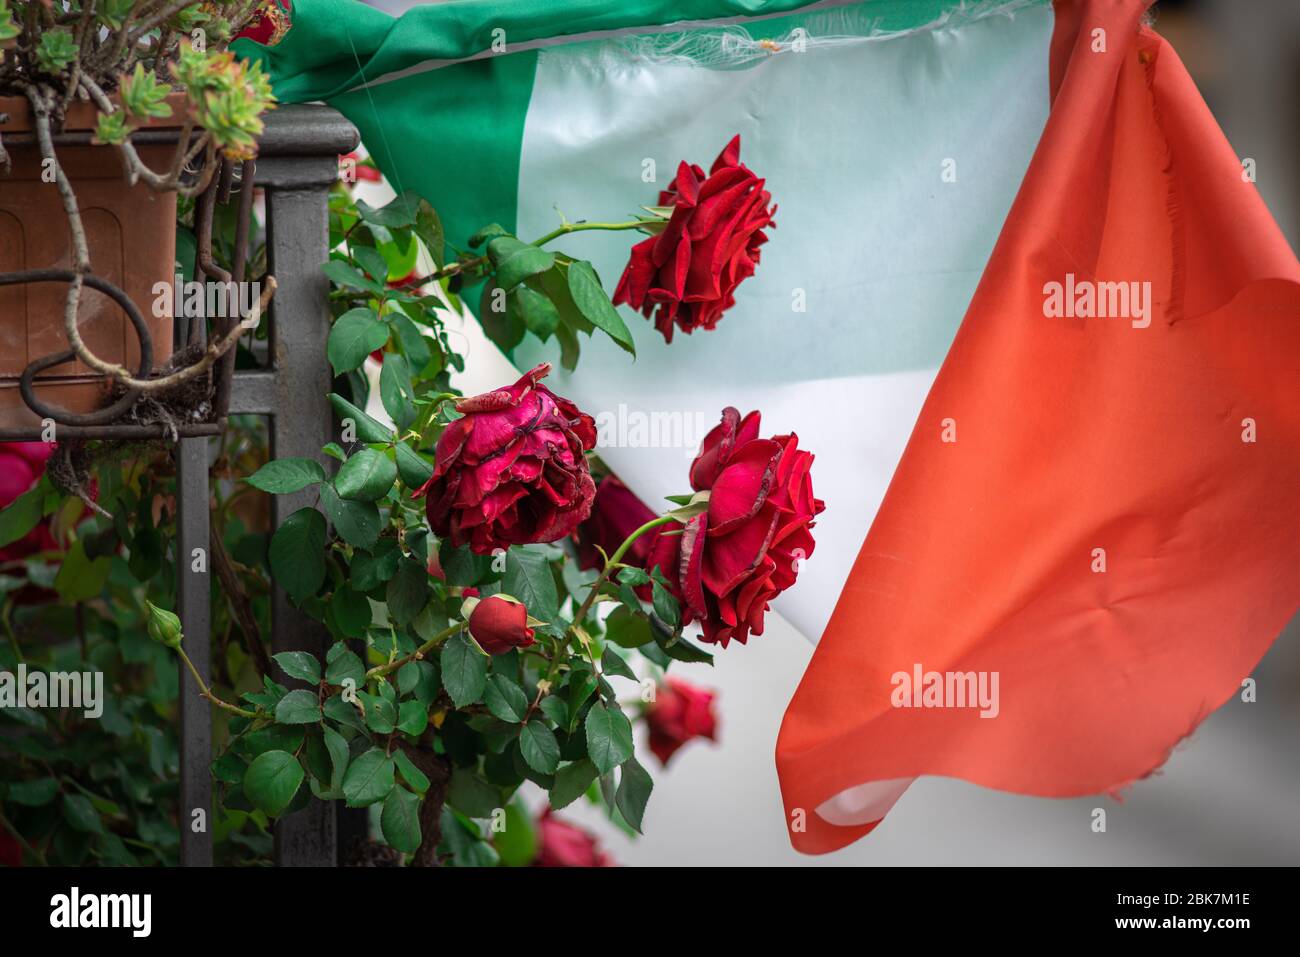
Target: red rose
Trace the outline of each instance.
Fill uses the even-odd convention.
[[[456,402],[456,409],[464,414],[448,426],[437,443],[434,474],[415,496],[427,496],[426,511],[431,530],[457,547],[468,544],[473,551],[482,555],[511,545],[551,542],[569,535],[590,513],[596,489],[583,453],[595,447],[595,422],[572,403],[537,383],[551,370],[545,362],[524,375],[512,386]]]
[[[35,442],[0,443],[0,508],[6,507],[35,485],[44,472],[46,463],[56,447],[53,443]],[[48,522],[43,519],[23,538],[0,549],[0,562],[18,561],[36,552],[57,549],[57,545],[49,529]]]
[[[797,447],[797,436],[790,434],[767,439],[758,438],[760,419],[758,411],[741,418],[736,408],[726,408],[721,423],[707,435],[691,468],[691,485],[697,491],[710,490],[708,511],[690,520],[680,535],[658,535],[649,564],[660,567],[683,606],[683,621],[701,621],[704,641],[726,644],[732,639],[745,643],[750,633],[761,634],[768,602],[795,582],[800,561],[812,555],[814,517],[824,509],[824,503],[813,495],[810,470],[814,455]]]
[[[574,535],[578,546],[579,566],[585,569],[598,569],[604,566],[597,545],[609,557],[632,532],[657,516],[615,476],[609,474],[597,484],[593,509],[589,518],[580,525]],[[644,568],[653,543],[653,537],[647,533],[637,538],[623,558],[624,563]]]
[[[291,0],[264,0],[254,15],[234,39],[249,39],[259,44],[270,46],[276,45],[281,41],[291,25],[290,15],[292,10]]]
[[[492,655],[504,654],[517,647],[528,647],[535,643],[533,630],[527,626],[527,608],[521,603],[494,595],[479,600],[469,616],[468,625],[471,635],[485,651]]]
[[[0,867],[21,867],[23,860],[21,846],[5,828],[0,828]]]
[[[645,714],[649,732],[649,747],[665,767],[677,749],[698,736],[716,741],[717,719],[714,709],[715,692],[695,686],[675,677],[670,677],[657,688],[655,699]]]
[[[674,181],[659,196],[659,205],[673,209],[665,230],[635,245],[612,302],[628,303],[648,318],[656,308],[655,327],[671,343],[675,325],[688,334],[697,328],[713,329],[724,311],[734,305],[734,289],[756,270],[767,226],[775,227],[773,219],[777,206],[769,208],[770,194],[764,188],[764,181],[739,162],[740,137],[735,136],[717,157],[707,177],[699,166],[681,163]]]
[[[548,806],[537,821],[538,850],[533,865],[539,867],[610,867],[614,865],[608,855],[601,850],[595,837],[586,831],[553,815]]]

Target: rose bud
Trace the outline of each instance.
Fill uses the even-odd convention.
[[[717,718],[714,709],[716,692],[695,686],[675,677],[670,677],[657,688],[655,699],[646,712],[645,717],[649,730],[649,748],[665,767],[676,750],[696,737],[716,740]]]
[[[147,629],[149,637],[153,640],[167,647],[174,649],[179,649],[183,639],[180,618],[173,613],[158,607],[146,600],[149,616]]]
[[[694,490],[711,492],[707,511],[689,520],[679,535],[657,535],[648,565],[660,568],[682,604],[683,622],[700,621],[705,642],[727,644],[732,638],[744,644],[751,633],[761,635],[769,602],[795,582],[801,561],[811,556],[815,544],[811,533],[815,517],[826,505],[813,494],[810,470],[814,455],[798,448],[797,436],[790,434],[767,439],[759,438],[760,418],[758,411],[741,418],[737,410],[728,407],[721,422],[706,437],[689,473]]]
[[[590,513],[596,490],[584,453],[595,447],[595,422],[567,399],[557,396],[538,382],[551,371],[549,363],[542,363],[508,387],[456,402],[456,409],[464,414],[448,426],[437,442],[433,477],[415,494],[426,497],[426,512],[431,530],[457,547],[467,545],[479,555],[512,545],[552,542],[569,535]]]
[[[507,653],[513,648],[530,646],[535,643],[534,632],[527,624],[527,611],[523,604],[498,594],[477,600],[468,620],[470,634],[488,654],[495,655]]]
[[[772,226],[777,206],[768,207],[771,199],[764,182],[739,161],[740,138],[736,135],[716,158],[707,176],[699,166],[681,163],[674,179],[659,196],[659,206],[673,209],[665,229],[635,245],[612,300],[616,304],[627,303],[649,318],[656,309],[655,328],[671,343],[675,326],[688,334],[698,328],[713,329],[725,310],[735,304],[734,292],[739,283],[753,274],[760,259],[760,248],[767,240],[765,229]]]
[[[595,837],[585,830],[553,815],[548,806],[537,820],[537,855],[532,866],[543,867],[609,867],[614,866],[608,855],[601,850]]]
[[[584,569],[598,569],[604,566],[598,547],[607,556],[611,555],[631,533],[657,515],[647,506],[614,475],[608,475],[598,483],[592,512],[588,519],[580,525],[574,535],[578,548],[579,566]],[[622,560],[627,564],[644,568],[652,546],[653,535],[643,534],[636,539]]]

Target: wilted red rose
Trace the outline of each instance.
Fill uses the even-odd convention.
[[[579,566],[584,569],[601,568],[604,564],[597,547],[609,557],[632,532],[657,516],[614,475],[607,475],[597,485],[593,509],[588,519],[580,525],[574,535],[578,548]],[[644,568],[653,543],[652,535],[644,534],[636,539],[622,560],[627,564]]]
[[[649,747],[665,767],[674,753],[686,743],[698,737],[716,741],[717,717],[713,708],[717,692],[695,686],[676,677],[669,677],[657,688],[654,702],[649,707],[645,716],[649,731]]]
[[[537,820],[537,855],[532,866],[545,867],[613,867],[613,862],[599,846],[596,838],[587,831],[552,814],[548,806]]]
[[[6,507],[37,483],[44,472],[46,463],[56,447],[53,443],[35,442],[0,443],[0,508]],[[36,552],[58,548],[46,521],[42,520],[23,538],[0,549],[0,562],[18,561]]]
[[[523,604],[496,595],[480,599],[470,614],[468,625],[470,633],[482,648],[491,655],[504,654],[517,647],[527,647],[535,644],[534,631],[527,626],[527,611]]]
[[[583,452],[593,449],[596,438],[595,422],[567,399],[555,395],[538,381],[550,372],[550,364],[542,363],[511,386],[456,402],[456,408],[464,415],[449,425],[437,442],[434,474],[415,496],[426,496],[426,511],[431,529],[457,546],[466,545],[481,555],[512,545],[551,542],[569,535],[590,513],[596,490]]]
[[[707,511],[691,519],[679,535],[658,534],[649,564],[660,568],[682,604],[683,622],[700,621],[705,641],[726,644],[733,639],[745,643],[750,633],[761,634],[768,603],[796,581],[800,561],[812,555],[814,518],[826,507],[813,493],[810,470],[814,455],[799,448],[795,434],[759,439],[760,415],[754,411],[742,419],[736,408],[726,408],[721,423],[707,435],[691,468],[691,485],[697,491],[710,491]]]
[[[760,248],[767,240],[765,229],[772,226],[777,206],[769,206],[771,198],[760,178],[739,162],[740,139],[737,134],[716,158],[707,176],[698,165],[680,164],[675,178],[659,196],[659,206],[673,208],[664,231],[635,245],[612,302],[629,304],[648,318],[657,309],[655,328],[671,343],[675,325],[687,334],[698,328],[712,329],[726,310],[735,304],[734,292],[739,283],[753,274],[760,258]]]

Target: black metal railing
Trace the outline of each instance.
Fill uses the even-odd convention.
[[[336,111],[319,105],[290,105],[269,114],[256,164],[245,164],[244,173],[266,192],[268,270],[278,284],[268,315],[269,345],[265,368],[235,371],[232,360],[219,363],[213,412],[268,417],[271,455],[313,458],[329,466],[320,449],[333,438],[334,420],[328,397],[332,375],[326,356],[329,282],[319,266],[328,258],[328,191],[338,176],[338,156],[357,147],[358,131]],[[57,436],[88,439],[151,438],[174,441],[177,470],[177,600],[186,652],[210,684],[211,562],[192,563],[196,548],[210,556],[210,438],[223,430],[222,421],[182,424],[176,428],[96,421],[97,424],[58,424]],[[209,703],[193,691],[188,674],[180,674],[180,857],[183,866],[212,865],[212,717]],[[282,866],[335,866],[346,839],[364,829],[364,818],[313,798],[307,807],[276,822],[275,861]],[[271,653],[297,650],[323,655],[328,635],[324,627],[296,610],[279,587],[273,588]],[[296,509],[315,504],[309,491],[273,497],[272,532]],[[41,425],[0,429],[0,441],[39,440]],[[178,344],[204,332],[177,321]],[[238,192],[245,216],[252,193],[245,181]],[[30,388],[23,388],[24,401],[37,413]],[[14,281],[68,281],[59,277],[23,278]],[[230,199],[228,174],[219,202]],[[147,330],[141,336],[142,355],[148,355]]]

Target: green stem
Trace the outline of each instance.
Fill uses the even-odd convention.
[[[366,673],[365,678],[367,682],[373,679],[383,677],[413,661],[418,660],[439,644],[451,637],[466,626],[466,622],[457,622],[435,635],[423,644],[414,652],[402,658],[371,669]]]
[[[592,584],[591,588],[562,639],[557,642],[556,650],[545,680],[552,684],[559,671],[560,660],[569,643],[570,638],[590,611],[595,602],[601,587],[639,536],[653,528],[677,521],[672,515],[664,515],[648,521],[633,531],[609,557],[597,578]]]
[[[563,235],[575,232],[592,230],[617,231],[642,228],[649,224],[656,224],[664,221],[656,219],[648,220],[639,219],[633,221],[618,223],[589,222],[565,223],[551,232],[536,240],[531,244],[539,247]]]
[[[256,719],[263,716],[258,713],[246,710],[229,703],[214,694],[206,684],[192,661],[183,649],[178,646],[176,651],[189,670],[200,689],[202,696],[217,706],[233,714],[252,719]]]

